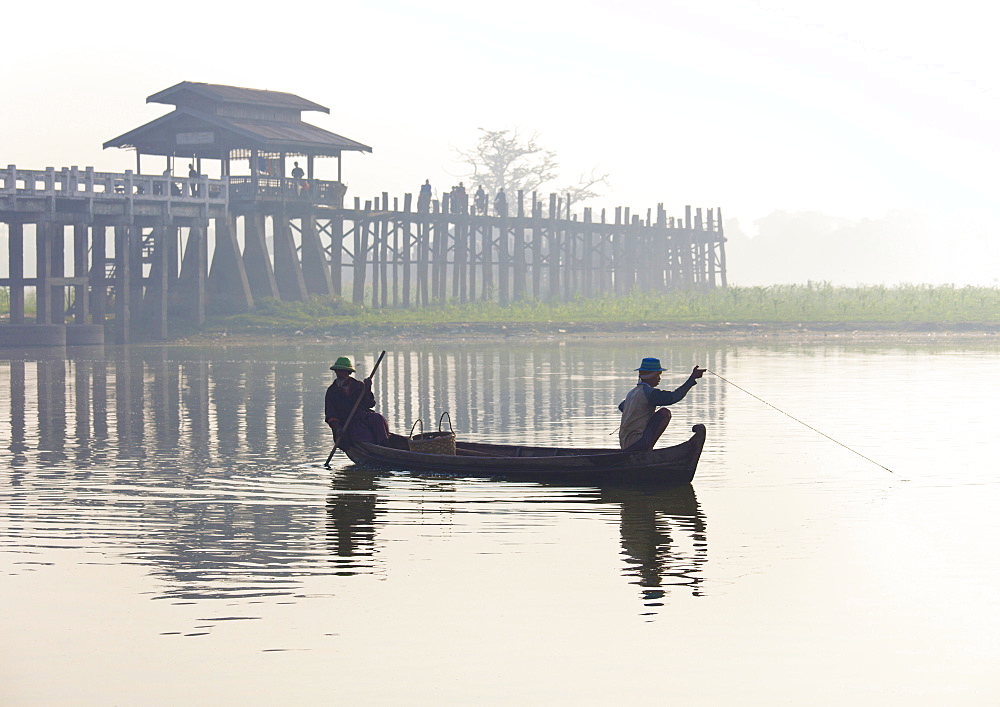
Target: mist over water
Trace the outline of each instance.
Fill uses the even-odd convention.
[[[697,362],[766,401],[771,407],[709,373],[678,406],[661,445],[685,440],[693,423],[706,423],[709,438],[693,486],[654,490],[559,486],[389,473],[357,468],[338,453],[330,471],[321,467],[332,443],[321,408],[332,355],[352,355],[362,376],[375,362],[374,352],[304,346],[276,348],[140,346],[59,353],[0,351],[0,599],[10,608],[0,619],[0,695],[9,703],[274,703],[346,701],[418,704],[516,702],[593,704],[666,697],[695,704],[812,703],[992,704],[1000,691],[994,668],[1000,653],[995,546],[999,536],[995,419],[1000,351],[993,343],[856,344],[830,343],[670,341],[407,344],[392,347],[376,377],[377,407],[402,434],[419,418],[432,427],[447,409],[460,439],[606,447],[618,422],[615,406],[633,384],[633,370],[643,356],[658,355],[669,369],[662,386],[675,388]],[[839,446],[778,410],[807,423],[847,446]]]

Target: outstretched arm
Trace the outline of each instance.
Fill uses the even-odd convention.
[[[650,404],[659,406],[664,405],[671,405],[683,399],[687,393],[697,382],[704,374],[706,369],[695,366],[692,372],[686,381],[676,389],[672,391],[668,391],[656,389],[650,389],[647,393]]]

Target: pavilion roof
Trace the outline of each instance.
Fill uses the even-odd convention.
[[[299,120],[266,120],[243,117],[220,116],[180,106],[172,112],[104,143],[103,147],[133,148],[144,154],[224,159],[236,151],[241,158],[252,149],[264,153],[294,155],[337,156],[346,151],[372,152],[371,147]]]
[[[330,112],[328,108],[290,93],[213,84],[184,81],[147,97],[146,102],[180,106],[185,105],[193,99],[198,99],[216,104],[226,103],[310,111]]]

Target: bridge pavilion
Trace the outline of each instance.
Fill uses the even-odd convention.
[[[168,169],[173,170],[176,157],[191,161],[200,174],[203,159],[219,160],[221,177],[234,177],[233,162],[246,161],[245,174],[251,177],[289,177],[286,161],[299,157],[305,159],[305,179],[313,180],[316,157],[337,158],[337,183],[342,183],[342,157],[344,152],[371,152],[371,147],[304,122],[301,117],[304,111],[330,112],[328,108],[290,93],[184,81],[147,97],[146,102],[174,105],[172,112],[104,143],[103,148],[133,148],[136,152],[136,173],[142,174],[142,156],[155,155],[166,157]]]

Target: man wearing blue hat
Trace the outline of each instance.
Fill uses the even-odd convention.
[[[703,375],[706,370],[695,366],[687,381],[673,391],[657,390],[663,369],[658,358],[647,357],[643,359],[639,368],[635,369],[640,375],[637,385],[618,406],[622,414],[619,436],[621,448],[626,451],[650,451],[666,428],[671,418],[671,412],[665,407],[656,410],[660,406],[669,406],[681,400]]]

